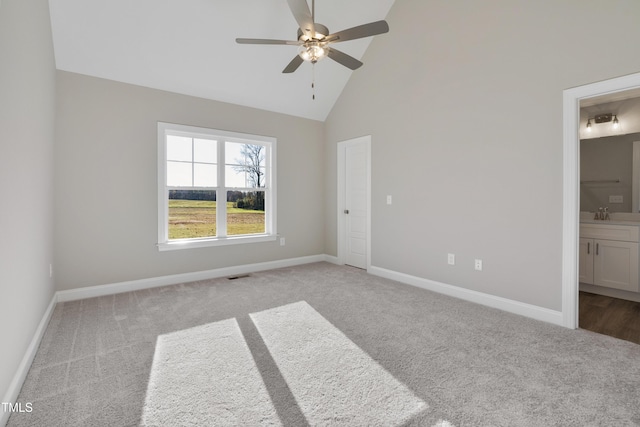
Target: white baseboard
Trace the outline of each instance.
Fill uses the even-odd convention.
[[[315,255],[303,257],[228,267],[203,271],[186,273],[110,284],[93,286],[69,290],[57,291],[57,302],[63,302],[103,296],[126,292],[176,284],[244,274],[255,272],[289,267],[322,261],[331,262],[332,257],[325,255]]]
[[[38,326],[23,358],[17,369],[15,374],[3,399],[2,402],[7,403],[15,403],[28,373],[52,315],[57,302],[57,296],[54,294]],[[5,426],[11,414],[11,413],[0,408],[0,426]]]
[[[371,274],[389,279],[460,299],[498,309],[515,314],[558,325],[564,327],[562,312],[548,309],[541,307],[483,293],[447,284],[402,273],[378,267],[372,266],[367,270]]]
[[[326,255],[323,255],[323,260],[326,262],[337,265],[342,265],[339,261],[338,257],[324,254]]]

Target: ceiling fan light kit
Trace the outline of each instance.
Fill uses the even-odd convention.
[[[313,64],[327,56],[329,51],[328,44],[325,39],[329,32],[328,28],[323,25],[314,22],[314,34],[309,34],[309,32],[303,33],[301,29],[298,29],[298,40],[300,44],[298,51],[298,55],[305,61],[310,62]]]
[[[314,63],[324,58],[328,55],[328,48],[320,43],[312,43],[305,45],[299,47],[298,53],[302,59],[309,62]]]
[[[302,63],[306,61],[314,64],[327,56],[333,60],[350,69],[354,70],[363,65],[361,61],[330,46],[330,44],[372,36],[388,32],[389,28],[387,23],[383,20],[362,25],[331,34],[326,26],[315,22],[315,1],[312,1],[312,10],[310,10],[306,0],[287,0],[292,13],[299,26],[297,33],[297,41],[262,39],[237,38],[235,42],[242,44],[298,45],[298,55],[284,68],[283,73],[291,73],[297,70]]]

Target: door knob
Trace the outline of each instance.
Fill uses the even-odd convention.
[[[344,214],[349,214],[349,210],[347,209],[345,209],[344,212]]]

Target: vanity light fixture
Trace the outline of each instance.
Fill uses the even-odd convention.
[[[597,124],[612,122],[612,126],[615,131],[619,128],[619,122],[616,115],[609,113],[605,114],[600,114],[588,119],[586,126],[587,132],[591,132],[592,128],[592,120]]]

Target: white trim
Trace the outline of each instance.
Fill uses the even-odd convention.
[[[548,309],[541,307],[483,293],[447,284],[402,273],[378,267],[371,266],[369,270],[370,274],[374,275],[438,293],[457,298],[474,303],[502,310],[507,312],[558,325],[563,325],[563,319],[562,312]]]
[[[337,248],[338,252],[337,260],[340,265],[346,264],[346,241],[345,237],[346,231],[346,224],[344,212],[346,201],[345,182],[346,184],[346,148],[351,145],[361,144],[365,144],[366,149],[367,177],[367,209],[366,230],[367,234],[366,255],[366,264],[367,272],[371,266],[371,178],[372,174],[371,169],[371,134],[339,142],[337,145],[337,229],[338,234],[337,238],[338,242]]]
[[[277,235],[241,235],[237,236],[229,236],[206,239],[195,239],[173,240],[166,243],[161,243],[157,244],[158,250],[163,251],[208,247],[250,243],[257,243],[273,241],[277,239]]]
[[[563,112],[564,118],[563,141],[563,208],[562,293],[562,303],[563,325],[572,329],[577,328],[578,272],[578,256],[579,192],[579,101],[568,90],[563,92]]]
[[[58,302],[64,302],[127,292],[196,281],[250,273],[259,271],[263,271],[325,261],[327,260],[325,255],[315,255],[310,256],[258,263],[241,265],[196,272],[185,273],[159,277],[136,280],[111,284],[92,286],[70,290],[58,291],[57,294]]]
[[[579,205],[579,130],[580,100],[628,90],[640,87],[640,73],[621,77],[565,90],[563,94],[563,226],[562,271],[562,325],[569,328],[574,329],[578,327],[578,249]]]
[[[166,130],[168,125],[166,123],[158,122],[157,125],[157,166],[158,178],[157,182],[158,206],[158,225],[157,223],[158,237],[157,242],[168,242],[168,227],[161,226],[161,224],[168,224],[168,204],[160,201],[166,200],[168,196],[167,186],[166,165],[167,152],[166,145]]]
[[[323,259],[325,262],[330,263],[336,265],[342,265],[339,260],[338,257],[325,254],[324,256],[323,254]]]
[[[2,401],[6,403],[15,403],[31,366],[50,320],[57,302],[57,292],[53,296],[35,332],[22,360],[16,371],[16,372]],[[11,413],[0,408],[0,426],[6,425]]]
[[[346,172],[345,168],[346,156],[345,147],[338,142],[337,147],[337,209],[336,213],[337,217],[337,260],[340,265],[344,265],[346,256],[345,243],[346,224],[343,212],[345,208],[345,190]]]

